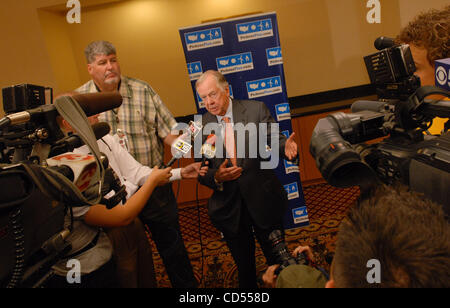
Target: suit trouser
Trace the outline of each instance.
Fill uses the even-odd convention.
[[[239,285],[240,288],[257,288],[257,279],[255,253],[255,235],[260,245],[268,264],[272,265],[276,263],[276,258],[272,252],[272,245],[268,239],[269,235],[273,230],[278,229],[284,232],[282,225],[276,226],[269,229],[263,229],[256,227],[251,218],[247,208],[243,202],[241,210],[241,215],[239,225],[239,230],[237,235],[230,236],[224,233],[224,238],[236,264],[238,269]]]
[[[178,219],[178,209],[176,201],[172,191],[171,184],[161,187],[157,187],[154,191],[140,215],[141,220],[147,225],[165,266],[169,278],[173,288],[196,288],[198,283],[194,275],[187,251],[184,244]]]

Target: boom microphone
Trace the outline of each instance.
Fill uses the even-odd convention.
[[[122,103],[122,97],[119,92],[115,91],[116,92],[103,92],[80,94],[75,94],[71,97],[76,100],[88,117],[94,115],[110,110],[120,107]]]

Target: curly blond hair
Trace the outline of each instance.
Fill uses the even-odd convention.
[[[432,9],[417,16],[404,28],[396,38],[396,43],[411,43],[419,47],[425,48],[428,53],[428,60],[431,65],[434,65],[434,61],[436,60],[450,57],[450,5],[446,5],[442,10]]]

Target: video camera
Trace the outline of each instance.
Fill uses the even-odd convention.
[[[284,236],[280,230],[273,230],[269,235],[269,240],[272,246],[272,253],[276,256],[277,260],[276,262],[280,265],[275,271],[276,276],[285,268],[291,265],[297,264],[302,265],[308,265],[307,259],[305,257],[303,253],[299,253],[295,258],[290,253],[284,240]]]
[[[352,104],[351,113],[338,112],[319,120],[313,132],[310,144],[310,151],[321,173],[328,183],[336,187],[359,186],[364,189],[379,181],[389,185],[399,182],[409,186],[411,190],[423,193],[426,197],[444,206],[445,213],[449,213],[450,192],[448,188],[450,181],[450,121],[447,121],[441,136],[424,135],[435,117],[450,118],[450,101],[428,100],[428,96],[436,94],[449,97],[449,92],[432,86],[420,87],[420,79],[414,75],[415,65],[408,45],[393,45],[364,58],[371,81],[377,88],[379,101],[358,101]],[[363,143],[377,138],[385,138],[370,145]]]
[[[87,117],[120,106],[123,100],[119,93],[109,94],[79,94],[71,96],[63,96],[53,101],[52,89],[28,84],[23,84],[2,89],[5,115],[0,121],[0,287],[21,287],[40,286],[45,280],[51,267],[71,250],[71,244],[65,241],[73,226],[65,226],[65,219],[72,207],[98,204],[106,193],[113,189],[117,196],[124,197],[125,188],[120,183],[103,155],[98,150],[97,139],[109,132],[109,126],[105,123],[95,127],[88,124]],[[62,117],[78,132],[66,137],[60,127]],[[92,155],[77,155],[69,152],[84,144],[90,148]],[[120,198],[112,198],[116,202],[107,204],[110,208],[120,202]]]

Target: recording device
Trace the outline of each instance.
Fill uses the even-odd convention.
[[[366,188],[379,181],[389,185],[399,182],[409,186],[413,191],[420,192],[432,200],[443,205],[445,212],[449,212],[450,192],[447,187],[450,182],[450,143],[449,120],[440,136],[431,136],[423,134],[431,126],[434,117],[450,118],[450,102],[426,99],[431,95],[438,94],[449,98],[449,92],[432,86],[420,87],[414,79],[412,67],[413,61],[409,56],[407,45],[389,47],[374,56],[365,57],[367,68],[372,81],[382,89],[380,101],[357,101],[352,106],[352,113],[335,113],[319,120],[313,132],[310,144],[310,151],[320,172],[329,184],[338,187],[360,186]],[[363,143],[380,137],[385,139],[369,145]],[[376,72],[386,72],[386,75],[373,76]],[[392,84],[408,86],[391,87]],[[378,57],[379,61],[374,60]]]
[[[166,168],[171,166],[177,160],[181,158],[185,155],[188,154],[192,147],[195,137],[198,135],[202,128],[202,125],[190,120],[188,128],[184,129],[182,134],[175,140],[171,146],[173,156],[167,164],[162,166],[162,168]]]
[[[276,276],[285,268],[291,265],[297,264],[302,265],[309,265],[303,253],[300,253],[295,257],[292,256],[287,247],[282,232],[279,230],[273,230],[269,235],[269,241],[271,242],[273,254],[276,256],[277,260],[276,262],[280,265],[275,271]]]
[[[420,85],[420,78],[412,74],[416,69],[409,45],[405,44],[401,45],[394,45],[394,40],[386,37],[381,37],[375,40],[375,47],[381,51],[364,57],[365,64],[372,84],[376,85],[376,93],[380,99],[394,99],[407,100]]]
[[[50,268],[54,264],[71,249],[70,244],[64,241],[71,229],[64,229],[64,219],[67,212],[71,207],[93,204],[102,198],[103,171],[106,167],[102,163],[95,137],[101,137],[109,132],[109,127],[102,124],[91,127],[85,117],[121,106],[122,98],[119,93],[78,94],[71,97],[60,97],[52,104],[52,89],[27,84],[3,88],[3,104],[6,115],[0,122],[0,286],[7,287],[39,286]],[[86,155],[76,163],[74,157],[65,152],[70,151],[85,142],[94,155]],[[77,133],[67,137],[63,133],[58,123],[60,115],[76,129]],[[114,189],[115,184],[111,183],[109,187]]]

